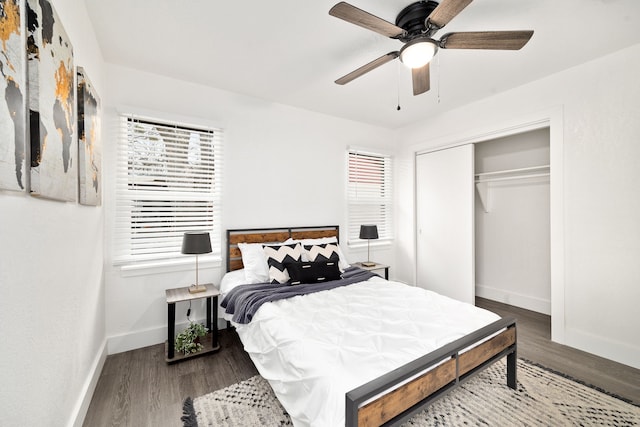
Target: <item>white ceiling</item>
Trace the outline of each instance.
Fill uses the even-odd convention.
[[[335,85],[335,79],[388,52],[398,50],[403,44],[328,15],[328,11],[338,1],[332,0],[193,0],[182,2],[171,0],[85,0],[104,58],[108,62],[319,112],[391,128],[396,128],[440,112],[543,77],[640,42],[640,0],[475,0],[435,36],[453,31],[502,30],[535,30],[532,40],[521,51],[440,50],[432,62],[431,91],[412,97],[410,72],[397,59],[343,86]],[[400,10],[413,0],[349,0],[351,4],[392,22]],[[402,108],[397,112],[398,96]]]

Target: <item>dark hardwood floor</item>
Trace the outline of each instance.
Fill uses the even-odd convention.
[[[220,333],[221,349],[217,352],[169,365],[165,361],[165,344],[160,344],[108,356],[99,380],[83,425],[88,427],[113,426],[150,427],[181,426],[182,404],[186,397],[196,397],[249,378],[257,374],[257,370],[244,350],[235,332],[223,329]]]
[[[123,353],[108,356],[83,425],[91,427],[110,426],[129,426],[142,427],[181,426],[182,402],[188,396],[195,397],[228,386],[257,374],[256,370],[235,333],[224,329],[220,334],[221,351],[168,366],[164,359],[164,343]],[[587,353],[554,343],[550,341],[550,317],[538,313],[484,299],[478,298],[476,302],[478,306],[488,309],[502,316],[515,316],[518,323],[518,356],[530,360],[640,404],[640,370],[616,363]]]

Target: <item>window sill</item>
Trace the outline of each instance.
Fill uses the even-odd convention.
[[[194,270],[195,266],[195,257],[191,256],[184,256],[186,257],[154,261],[142,262],[120,265],[120,273],[122,277],[129,277],[168,273],[173,272]],[[198,261],[199,270],[210,268],[219,268],[222,264],[222,259],[218,256],[199,256]]]
[[[349,242],[347,244],[348,247],[353,249],[366,248],[367,248],[368,245],[366,239],[365,241],[361,241]],[[375,242],[371,241],[370,246],[371,247],[387,247],[392,245],[392,240],[380,240]]]

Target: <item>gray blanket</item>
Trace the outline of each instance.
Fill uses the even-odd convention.
[[[376,274],[361,269],[357,267],[349,267],[344,272],[341,279],[327,282],[295,285],[277,284],[264,283],[249,285],[241,285],[234,288],[226,295],[221,304],[227,314],[231,314],[234,322],[242,324],[249,323],[261,305],[267,302],[275,301],[301,295],[305,295],[348,285],[367,280]]]

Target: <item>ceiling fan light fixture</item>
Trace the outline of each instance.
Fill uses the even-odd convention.
[[[435,41],[429,38],[421,37],[410,41],[403,46],[399,55],[403,64],[410,68],[420,68],[430,62],[430,61],[436,53],[438,47]]]

